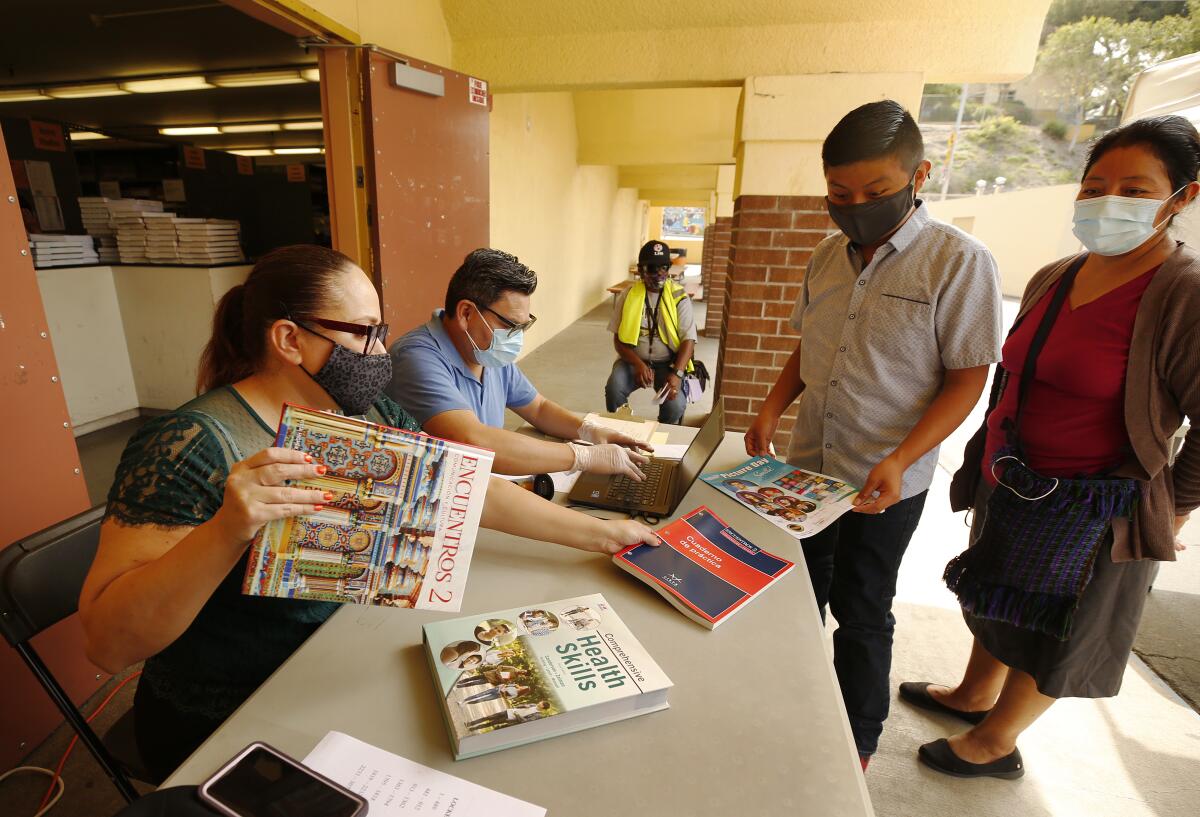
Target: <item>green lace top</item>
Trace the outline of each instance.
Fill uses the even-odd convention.
[[[226,718],[339,606],[334,603],[244,596],[240,591],[248,557],[244,556],[225,577],[184,634],[158,654],[146,660],[140,683],[148,685],[155,697],[187,714],[220,721]],[[123,454],[109,495],[106,517],[124,525],[149,525],[163,527],[197,526],[210,519],[221,506],[225,481],[231,464],[274,444],[275,432],[260,419],[232,387],[223,387],[194,399],[173,412],[146,423],[130,441]],[[398,404],[383,396],[366,415],[370,421],[417,431],[418,425]]]

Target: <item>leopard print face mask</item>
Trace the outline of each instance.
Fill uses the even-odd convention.
[[[346,415],[353,416],[365,414],[392,379],[392,360],[390,354],[376,354],[362,355],[332,341],[334,345],[328,361],[314,374],[304,371],[333,398]]]

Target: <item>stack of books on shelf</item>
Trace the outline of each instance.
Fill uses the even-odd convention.
[[[91,265],[99,263],[99,257],[95,250],[93,239],[90,235],[62,235],[30,234],[29,239],[36,268]]]
[[[100,247],[99,257],[103,263],[144,263],[149,260],[147,253],[147,240],[144,215],[149,214],[164,215],[162,202],[144,199],[93,197],[81,197],[79,201],[86,231],[99,239]]]
[[[101,196],[99,197],[79,197],[78,201],[81,211],[83,226],[86,232],[92,236],[113,238],[116,234],[110,219],[111,214],[108,206],[109,198]]]
[[[240,243],[240,224],[237,220],[214,219],[176,219],[175,224],[179,240],[179,253],[181,264],[220,264],[241,262],[245,260]]]
[[[144,222],[146,233],[146,254],[150,262],[159,263],[176,264],[180,263],[180,257],[178,239],[176,228],[176,219],[173,214],[164,212],[147,212],[141,214]]]
[[[97,236],[96,240],[98,247],[98,254],[100,263],[105,264],[114,264],[120,262],[119,247],[115,234],[110,236]]]
[[[79,197],[85,230],[99,241],[98,261],[104,263],[137,263],[210,265],[242,262],[246,260],[240,242],[240,224],[237,220],[194,218],[182,218],[164,209],[163,202],[146,199],[100,197]]]
[[[125,263],[145,263],[149,261],[147,253],[147,233],[145,223],[140,212],[129,211],[118,213],[114,211],[113,220],[116,230],[120,262]]]

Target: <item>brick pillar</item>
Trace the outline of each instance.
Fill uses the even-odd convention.
[[[720,336],[726,296],[726,284],[733,217],[718,217],[710,227],[711,241],[706,239],[705,246],[713,245],[710,261],[711,272],[705,288],[705,298],[707,306],[707,314],[704,334],[709,337]]]
[[[707,299],[712,268],[711,261],[713,249],[712,238],[713,240],[714,225],[710,224],[705,227],[703,235],[703,248],[701,262],[701,283],[703,299]]]
[[[716,374],[718,398],[723,401],[729,430],[745,430],[749,426],[783,366],[797,345],[798,337],[788,322],[813,248],[835,228],[827,214],[822,196],[772,196],[744,195],[736,198],[729,249],[728,269],[720,328],[721,342]],[[785,458],[788,452],[796,408],[794,403],[783,416],[773,442],[778,456]],[[710,301],[708,326],[712,326],[712,306]]]

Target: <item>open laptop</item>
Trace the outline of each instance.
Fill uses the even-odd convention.
[[[570,503],[657,516],[666,516],[671,514],[722,441],[725,432],[723,410],[718,402],[680,461],[654,458],[642,468],[647,478],[641,482],[636,482],[624,475],[582,474],[567,497]]]

